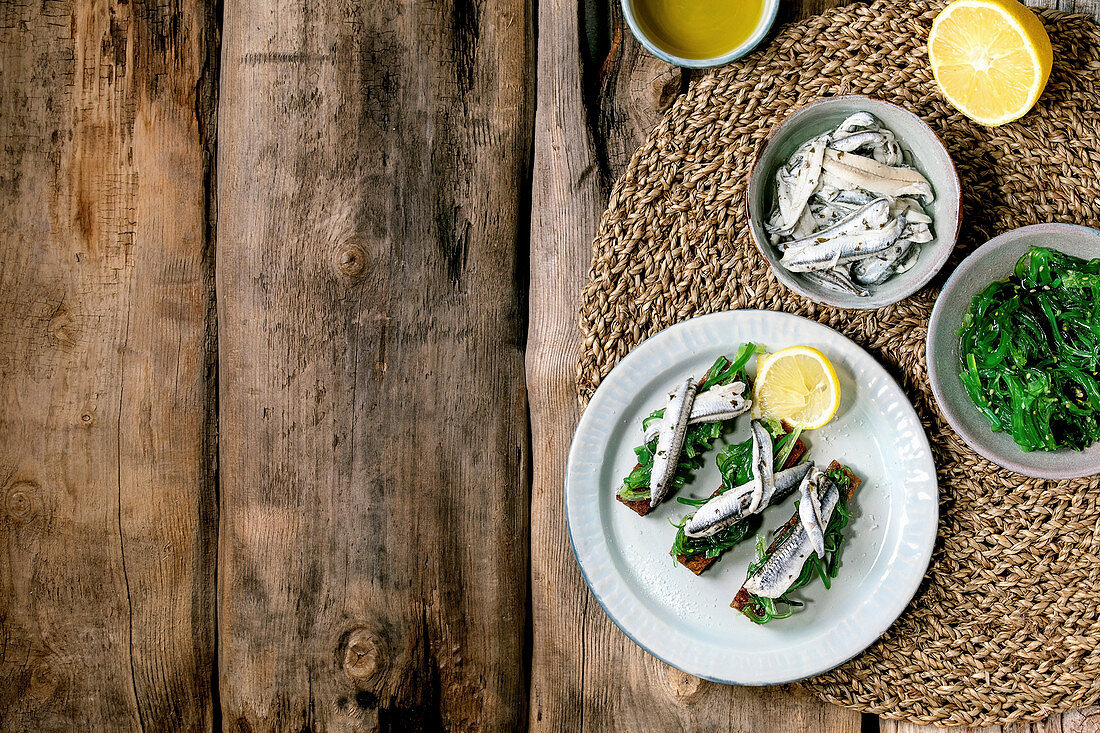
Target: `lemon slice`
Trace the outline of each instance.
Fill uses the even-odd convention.
[[[835,370],[825,355],[815,348],[804,346],[792,346],[757,361],[757,376],[754,387],[754,406],[760,416],[785,421],[792,426],[806,430],[819,428],[830,421],[839,407],[840,387]]]
[[[942,92],[949,102],[967,116],[983,125],[997,126],[1020,118],[1036,104],[1049,78],[1053,58],[1050,40],[1042,23],[1032,11],[1016,0],[957,0],[945,8],[934,20],[928,41],[929,56],[934,76]]]

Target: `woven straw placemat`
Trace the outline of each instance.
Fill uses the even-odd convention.
[[[1020,121],[992,130],[971,123],[943,101],[934,84],[923,43],[942,2],[882,2],[836,9],[782,29],[774,39],[743,61],[703,76],[678,100],[635,155],[614,189],[594,243],[594,259],[579,313],[584,340],[578,371],[579,392],[585,400],[617,361],[645,338],[676,322],[712,311],[751,307],[794,312],[826,323],[866,347],[897,377],[919,413],[931,441],[940,481],[942,522],[931,566],[914,602],[883,638],[854,660],[806,684],[823,699],[890,718],[945,725],[985,725],[1036,720],[1099,700],[1100,688],[1100,479],[1055,482],[1028,479],[996,467],[965,446],[936,410],[925,373],[924,344],[929,314],[943,279],[971,249],[1000,232],[1036,222],[1065,221],[1100,227],[1100,29],[1087,16],[1041,11],[1054,46],[1054,73],[1038,107]],[[964,187],[964,226],[956,252],[934,284],[904,302],[872,312],[844,311],[813,304],[780,286],[752,244],[743,213],[744,186],[754,154],[770,129],[801,104],[847,93],[869,93],[905,107],[924,117],[950,149]]]

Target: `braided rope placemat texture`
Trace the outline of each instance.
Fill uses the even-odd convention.
[[[782,29],[763,49],[692,84],[642,145],[615,186],[594,243],[594,256],[580,311],[583,350],[578,369],[578,390],[585,401],[618,360],[645,338],[683,319],[725,309],[760,308],[793,312],[826,323],[863,345],[893,373],[913,402],[929,435],[940,480],[942,522],[931,566],[913,604],[882,638],[856,659],[805,684],[825,700],[886,717],[942,725],[987,725],[1034,720],[1100,700],[1100,478],[1056,482],[1028,479],[999,468],[966,447],[938,413],[928,383],[923,347],[931,308],[944,278],[968,252],[997,233],[1036,222],[1065,221],[1100,227],[1100,30],[1088,16],[1041,11],[1054,46],[1054,73],[1038,107],[1018,122],[994,129],[974,125],[947,104],[935,87],[924,44],[932,21],[944,2],[880,2],[839,8]],[[901,303],[872,312],[844,311],[814,304],[779,285],[752,243],[743,212],[744,189],[754,154],[771,129],[797,107],[819,98],[852,93],[872,94],[914,111],[933,127],[949,149],[964,187],[964,225],[957,250],[933,285]]]

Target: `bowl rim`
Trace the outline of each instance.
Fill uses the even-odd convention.
[[[683,68],[710,68],[724,65],[748,54],[764,39],[774,23],[778,12],[779,0],[764,0],[764,8],[761,18],[750,37],[729,52],[719,56],[703,59],[692,59],[680,57],[663,50],[643,31],[638,23],[633,10],[633,3],[637,0],[621,0],[622,13],[632,34],[651,54],[664,61]]]
[[[1055,480],[1079,478],[1100,473],[1100,462],[1090,467],[1039,469],[1023,463],[1018,459],[1000,454],[995,450],[984,445],[961,420],[961,411],[968,408],[959,406],[946,398],[943,387],[945,376],[941,372],[950,372],[949,365],[940,363],[933,355],[933,334],[945,327],[947,309],[943,295],[953,289],[961,288],[975,261],[1025,236],[1036,233],[1063,233],[1070,232],[1100,238],[1100,230],[1069,222],[1052,222],[1028,225],[1009,230],[990,239],[967,255],[948,278],[934,304],[925,338],[925,357],[929,382],[936,405],[950,427],[962,439],[965,444],[980,455],[1003,468],[1028,477]],[[978,290],[970,294],[971,301]]]
[[[873,95],[863,94],[850,94],[817,99],[796,109],[780,122],[772,126],[766,137],[758,146],[749,172],[744,197],[744,212],[753,242],[779,281],[800,295],[820,304],[847,310],[876,310],[904,300],[923,289],[940,271],[954,250],[961,232],[963,213],[962,187],[955,164],[946,146],[937,134],[920,116],[909,110]],[[951,197],[956,203],[954,227],[949,221],[944,228],[937,221],[937,247],[932,258],[924,258],[928,269],[896,297],[880,301],[873,295],[858,301],[847,300],[840,293],[809,287],[791,274],[784,271],[773,262],[774,252],[769,242],[762,240],[762,225],[755,222],[752,215],[752,202],[757,180],[762,175],[761,162],[765,152],[791,124],[809,117],[841,102],[861,99],[867,103],[884,106],[908,118],[939,147],[950,166],[945,174],[953,190]],[[943,232],[951,232],[949,239],[943,236]],[[944,192],[937,191],[937,197]]]

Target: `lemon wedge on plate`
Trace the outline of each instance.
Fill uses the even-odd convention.
[[[1022,117],[1036,104],[1047,82],[1052,68],[1052,47],[1044,26],[1035,13],[1016,0],[957,0],[946,7],[934,20],[928,41],[929,56],[934,76],[943,94],[952,105],[980,124],[998,126]]]
[[[840,403],[840,387],[836,372],[826,356],[817,349],[806,346],[791,346],[766,357],[758,357],[756,379],[753,392],[755,409],[761,417],[785,421],[791,426],[805,430],[820,428],[831,420],[837,411]]]

